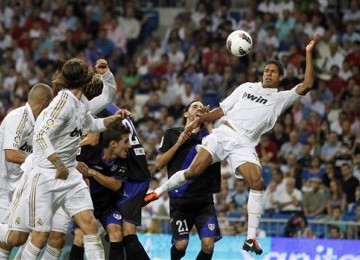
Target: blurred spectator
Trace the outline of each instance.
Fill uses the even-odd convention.
[[[354,220],[352,224],[351,222],[348,228],[347,235],[348,240],[349,239],[358,239],[360,236],[360,226],[359,228],[360,220],[360,209],[359,205],[356,209],[356,215]],[[353,224],[359,224],[357,225],[351,225]]]
[[[304,168],[302,172],[302,180],[303,186],[302,184],[303,190],[303,191],[307,191],[311,189],[312,188],[311,183],[310,183],[313,178],[317,178],[321,180],[323,180],[325,173],[324,169],[321,166],[321,162],[320,157],[312,157],[310,164],[308,168]]]
[[[309,227],[307,219],[305,215],[303,214],[296,214],[290,218],[286,224],[284,232],[284,236],[287,237],[293,237],[310,238],[314,238],[315,236],[311,228]]]
[[[333,160],[335,155],[338,151],[340,149],[341,143],[338,139],[338,137],[337,133],[333,132],[330,132],[327,136],[327,138],[321,149],[321,158],[324,162],[328,162]]]
[[[270,139],[269,135],[264,135],[262,136],[261,136],[259,144],[256,146],[256,150],[259,158],[262,165],[270,165],[270,166],[276,163],[277,162],[277,158],[278,148],[277,143],[276,143]]]
[[[342,177],[341,182],[342,188],[346,196],[347,207],[346,212],[351,212],[352,208],[355,206],[356,198],[355,193],[356,195],[356,190],[357,188],[360,184],[359,180],[355,177],[353,175],[353,170],[351,165],[346,163],[341,166],[341,173]]]
[[[344,13],[342,17],[342,20],[344,23],[349,22],[353,22],[356,26],[355,30],[360,31],[360,23],[359,25],[360,17],[360,9],[359,4],[357,0],[350,0],[349,9],[344,10]]]
[[[280,147],[285,143],[289,141],[289,137],[287,133],[285,133],[283,123],[279,121],[277,122],[276,122],[272,130],[269,135],[269,138],[274,142]]]
[[[275,199],[275,198],[277,183],[273,181],[271,181],[267,186],[264,193],[264,213],[267,214],[272,215],[278,212],[278,204]]]
[[[249,194],[248,189],[246,185],[242,179],[236,179],[235,183],[235,187],[234,190],[229,193],[228,203],[233,202],[236,207],[237,210],[241,210],[243,207],[243,206],[247,204],[247,202]]]
[[[302,203],[303,197],[302,192],[295,187],[295,178],[291,177],[288,177],[284,179],[285,187],[286,188],[277,193],[276,194],[275,198],[275,202],[277,205],[280,213],[286,213],[284,214],[293,213],[298,213],[302,212]]]
[[[303,204],[303,208],[305,215],[310,216],[318,217],[325,213],[327,203],[327,199],[326,195],[322,192],[321,188],[322,180],[316,177],[310,178],[311,190],[304,193]]]
[[[346,196],[341,186],[340,182],[336,180],[331,180],[329,186],[329,198],[327,204],[327,214],[331,216],[332,216],[334,208],[340,208],[341,212],[345,212],[346,206]]]
[[[135,18],[134,10],[135,9],[129,6],[125,8],[124,13],[124,17],[120,17],[120,27],[124,33],[126,37],[127,41],[126,45],[127,53],[128,58],[132,59],[137,47],[138,43],[138,39],[140,34],[141,26],[140,22]]]
[[[329,228],[329,233],[327,237],[333,239],[340,239],[344,238],[340,229],[339,226],[334,225],[330,225]]]
[[[301,154],[302,150],[302,145],[299,141],[299,133],[296,131],[294,130],[289,133],[289,141],[283,144],[280,148],[280,150],[278,154],[278,159],[282,161],[285,161],[286,156],[291,152],[296,155],[297,159],[300,159]]]

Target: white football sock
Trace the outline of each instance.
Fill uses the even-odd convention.
[[[7,260],[9,259],[10,251],[5,250],[1,248],[0,249],[0,260]]]
[[[61,254],[61,249],[54,248],[47,244],[46,248],[43,255],[42,254],[41,260],[55,260],[59,259],[59,258]]]
[[[2,223],[0,223],[0,242],[7,243],[8,224]]]
[[[258,191],[250,190],[248,202],[247,206],[248,208],[248,222],[247,239],[254,238],[256,238],[257,231],[259,227],[260,219],[263,212],[263,191]]]
[[[186,183],[187,181],[185,177],[185,170],[181,170],[179,171],[178,171],[173,175],[162,185],[156,189],[155,188],[155,193],[159,196],[160,196],[164,193],[174,189]]]
[[[21,256],[21,259],[24,260],[28,260],[32,259],[36,260],[39,255],[41,251],[41,249],[36,247],[36,246],[31,243],[31,241],[28,241],[27,245],[26,245],[24,250]]]
[[[84,248],[85,255],[88,260],[105,260],[105,255],[103,246],[100,239],[99,235],[92,234],[90,235],[85,235],[83,236]]]

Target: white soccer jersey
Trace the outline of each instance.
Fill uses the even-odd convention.
[[[7,190],[15,190],[16,185],[22,174],[20,167],[20,165],[6,161],[5,156],[5,150],[7,149],[16,150],[26,155],[30,154],[33,149],[33,132],[35,121],[33,113],[28,103],[26,105],[13,110],[5,117],[0,127],[0,187],[1,187]]]
[[[262,134],[272,129],[280,114],[287,108],[296,102],[296,101],[303,96],[297,94],[294,87],[292,90],[278,92],[277,89],[263,88],[261,82],[253,83],[248,82],[239,86],[224,100],[220,104],[228,123],[242,136],[257,144]]]
[[[55,168],[53,164],[47,159],[50,155],[56,152],[64,164],[68,167],[75,167],[76,163],[76,153],[79,146],[81,136],[84,129],[88,129],[91,131],[103,131],[106,129],[103,122],[103,119],[94,119],[90,113],[88,101],[84,95],[79,101],[70,90],[61,90],[58,94],[46,109],[41,113],[36,122],[34,132],[34,157],[38,166],[44,168]]]

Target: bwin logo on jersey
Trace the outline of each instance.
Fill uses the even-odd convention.
[[[28,153],[32,153],[33,152],[33,148],[31,144],[30,146],[26,141],[19,149]]]
[[[259,103],[265,104],[269,101],[261,96],[256,96],[252,94],[245,92],[242,97],[243,99],[246,98],[252,101]]]
[[[75,137],[82,136],[82,129],[77,129],[77,126],[70,134],[71,137]]]

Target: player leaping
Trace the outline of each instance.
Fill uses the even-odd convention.
[[[248,224],[247,237],[243,245],[244,250],[262,254],[262,250],[256,238],[256,234],[263,211],[263,197],[264,183],[260,163],[256,153],[255,148],[262,134],[272,129],[280,114],[312,89],[314,80],[313,52],[319,41],[319,35],[315,34],[306,47],[306,66],[303,82],[297,85],[291,90],[279,92],[277,88],[284,75],[284,69],[280,62],[273,60],[267,62],[263,74],[262,82],[253,83],[247,82],[238,87],[215,109],[195,120],[184,129],[185,133],[189,134],[203,122],[219,120],[223,115],[227,120],[203,140],[201,147],[191,164],[187,169],[176,172],[172,177],[161,186],[145,197],[144,203],[148,203],[160,197],[163,193],[178,187],[187,181],[195,178],[202,174],[208,165],[221,160],[226,159],[238,178],[244,178],[250,189],[248,204]]]

